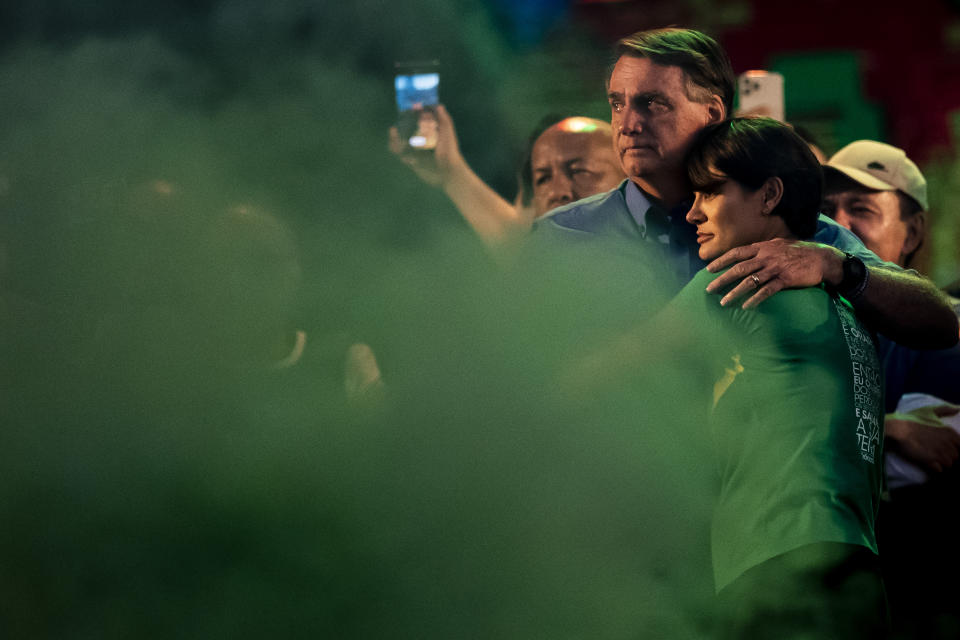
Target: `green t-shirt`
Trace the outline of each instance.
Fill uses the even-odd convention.
[[[710,367],[715,384],[710,422],[720,479],[719,493],[711,531],[715,582],[718,591],[756,564],[810,543],[835,542],[863,545],[876,553],[874,521],[878,506],[882,473],[882,374],[871,334],[860,323],[847,303],[818,287],[781,291],[752,310],[744,310],[737,304],[722,308],[719,295],[705,293],[704,288],[717,276],[702,269],[671,304],[701,343],[695,353],[708,354],[698,365]]]

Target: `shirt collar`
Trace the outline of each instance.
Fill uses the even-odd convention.
[[[645,221],[647,212],[653,204],[645,192],[641,189],[632,180],[626,179],[625,196],[626,204],[631,216],[642,230],[647,226]],[[688,198],[665,212],[675,223],[679,224],[691,207],[693,203],[693,198]]]
[[[652,204],[644,192],[631,180],[628,179],[625,190],[625,197],[626,203],[629,213],[643,233],[645,233],[646,225],[646,213]]]

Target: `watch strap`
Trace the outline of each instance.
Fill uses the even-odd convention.
[[[845,257],[843,263],[843,275],[840,283],[836,288],[837,293],[850,302],[857,300],[863,293],[867,286],[869,279],[869,271],[865,264],[860,258],[853,254],[849,253],[845,253]]]

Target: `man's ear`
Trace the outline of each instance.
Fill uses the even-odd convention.
[[[769,215],[774,210],[781,200],[783,196],[784,186],[781,178],[774,176],[767,179],[760,188],[761,194],[761,210],[764,215]]]
[[[723,121],[726,117],[726,110],[723,100],[717,95],[715,93],[707,104],[708,110],[708,120],[707,124],[714,124]]]
[[[903,221],[906,227],[906,236],[900,254],[900,263],[902,264],[906,259],[914,254],[921,247],[926,234],[926,212],[920,211]]]

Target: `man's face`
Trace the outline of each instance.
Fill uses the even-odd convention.
[[[624,177],[616,158],[611,149],[609,136],[601,131],[571,131],[563,127],[564,121],[547,129],[534,143],[531,154],[533,205],[537,217],[561,205],[614,188]]]
[[[895,191],[874,191],[861,187],[849,186],[841,190],[826,194],[822,212],[858,236],[867,248],[884,260],[901,264],[910,251],[905,251],[905,246],[908,236],[908,225],[901,217],[899,197]]]
[[[642,57],[622,56],[617,62],[611,75],[608,90],[615,152],[626,175],[650,191],[656,192],[657,181],[675,181],[684,174],[684,158],[696,135],[704,126],[723,118],[723,109],[719,99],[706,103],[694,102],[687,96],[687,76],[680,67],[660,65]]]

